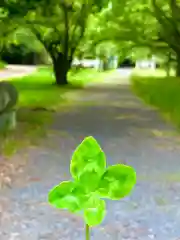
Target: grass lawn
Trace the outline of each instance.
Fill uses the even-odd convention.
[[[40,136],[44,138],[47,134],[46,127],[51,123],[53,114],[52,111],[45,111],[41,109],[45,109],[58,111],[65,102],[63,98],[63,93],[70,91],[74,91],[78,88],[82,88],[88,83],[93,82],[102,81],[107,75],[112,73],[112,71],[106,72],[98,72],[93,69],[86,69],[78,71],[71,71],[69,74],[69,78],[70,86],[64,87],[58,87],[53,84],[55,80],[51,69],[47,67],[40,67],[37,71],[32,74],[28,76],[12,79],[8,79],[13,83],[17,89],[19,93],[19,98],[17,116],[18,123],[17,124],[17,129],[13,132],[7,133],[6,136],[2,135],[0,136],[0,140],[1,152],[7,156],[11,155],[17,151],[21,147],[32,145],[38,145],[40,138],[41,140]]]
[[[58,109],[61,105],[63,101],[63,93],[78,88],[83,88],[87,84],[91,82],[97,82],[101,81],[110,74],[113,72],[111,71],[103,72],[99,72],[94,69],[86,69],[77,71],[71,71],[68,77],[69,81],[69,85],[64,87],[58,87],[53,84],[55,81],[52,70],[47,67],[40,67],[36,72],[28,76],[13,79],[9,79],[15,86],[19,92],[19,100],[18,107],[41,107],[54,109]]]
[[[160,71],[154,71],[153,76],[148,74],[146,76],[144,71],[144,75],[140,74],[134,74],[132,77],[132,88],[134,92],[148,104],[153,106],[159,109],[159,110],[167,120],[173,122],[179,129],[180,125],[180,78],[172,77],[174,76],[169,77],[165,77],[163,74],[159,75]]]
[[[0,70],[5,68],[7,64],[5,62],[1,61],[0,62]]]

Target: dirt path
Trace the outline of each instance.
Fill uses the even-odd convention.
[[[110,80],[113,84],[98,86],[90,86],[86,89],[68,94],[67,97],[74,101],[74,106],[67,111],[56,114],[52,128],[53,132],[42,147],[33,148],[14,157],[14,159],[23,159],[27,164],[25,170],[19,173],[13,184],[11,189],[5,189],[1,191],[0,202],[0,240],[80,240],[84,239],[83,230],[83,223],[81,219],[64,211],[58,211],[48,206],[46,199],[48,190],[55,184],[62,180],[69,179],[69,164],[72,152],[85,136],[92,135],[97,138],[107,155],[109,164],[124,162],[135,167],[138,178],[138,183],[132,195],[121,201],[107,202],[108,213],[103,224],[92,231],[92,240],[102,239],[107,240],[147,240],[151,239],[166,240],[178,240],[180,236],[180,165],[180,158],[179,137],[174,135],[174,130],[162,121],[156,112],[143,105],[131,92],[129,86],[125,84],[125,75],[122,79],[117,75]]]

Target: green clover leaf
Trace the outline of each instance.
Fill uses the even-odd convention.
[[[87,201],[88,200],[88,196],[87,196],[84,188],[80,185],[74,182],[66,181],[63,182],[56,186],[50,191],[48,196],[48,200],[50,204],[57,208],[67,209],[72,212],[76,212],[82,210],[84,205]]]
[[[118,164],[113,166],[108,167],[106,171],[102,177],[99,183],[99,187],[97,192],[99,193],[101,197],[106,198],[108,198],[114,200],[118,200],[125,197],[130,193],[134,186],[136,182],[136,174],[133,168],[122,164]]]
[[[91,226],[100,225],[103,220],[106,214],[106,206],[105,201],[97,198],[91,197],[87,203],[85,208],[84,211],[84,219],[87,225]]]
[[[102,175],[105,171],[106,165],[106,157],[104,153],[97,142],[93,137],[88,137],[83,140],[83,141],[77,148],[74,153],[72,157],[70,168],[70,171],[73,178],[77,181],[86,186],[86,189],[90,192],[96,189],[98,185],[98,183]]]
[[[97,142],[93,137],[86,137],[83,141],[77,148],[74,152],[71,162],[70,167],[70,171],[74,181],[65,181],[56,186],[50,191],[48,196],[48,200],[50,204],[57,208],[67,209],[72,212],[75,213],[83,212],[84,219],[87,226],[94,226],[100,224],[103,220],[105,216],[106,212],[106,206],[104,200],[101,200],[101,198],[106,198],[114,200],[120,199],[128,195],[132,190],[136,182],[136,175],[135,171],[132,167],[121,164],[119,164],[106,168],[106,156]],[[88,228],[87,229],[87,236],[89,235]]]

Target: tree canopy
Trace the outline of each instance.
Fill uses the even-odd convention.
[[[119,8],[117,6],[106,12],[102,19],[101,24],[101,31],[96,36],[99,41],[109,41],[110,39],[120,46],[123,42],[128,43],[132,50],[139,48],[147,55],[154,54],[162,57],[167,61],[176,61],[176,71],[178,76],[180,76],[180,51],[179,47],[180,33],[180,2],[176,0],[163,0],[159,1],[155,0],[147,1],[149,0],[142,0],[138,1],[132,0],[127,0],[120,6],[122,2],[118,2]],[[120,15],[117,9],[121,9]],[[108,24],[103,24],[108,20]]]
[[[55,75],[57,84],[67,84],[67,74],[71,66],[75,54],[81,56],[90,54],[94,56],[102,57],[106,55],[114,53],[123,58],[125,54],[133,56],[138,56],[139,52],[147,56],[156,55],[163,57],[165,61],[176,61],[176,70],[178,77],[180,74],[180,48],[179,44],[180,36],[180,2],[177,0],[138,0],[140,1],[130,0],[123,1],[115,0],[38,0],[3,0],[0,4],[0,28],[5,30],[0,33],[4,36],[14,29],[15,33],[11,39],[18,41],[23,41],[30,45],[33,41],[33,47],[40,50],[42,46],[47,51],[52,60]],[[12,24],[9,24],[10,20]]]

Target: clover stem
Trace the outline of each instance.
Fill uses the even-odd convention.
[[[90,240],[90,228],[88,224],[86,224],[86,240]]]

